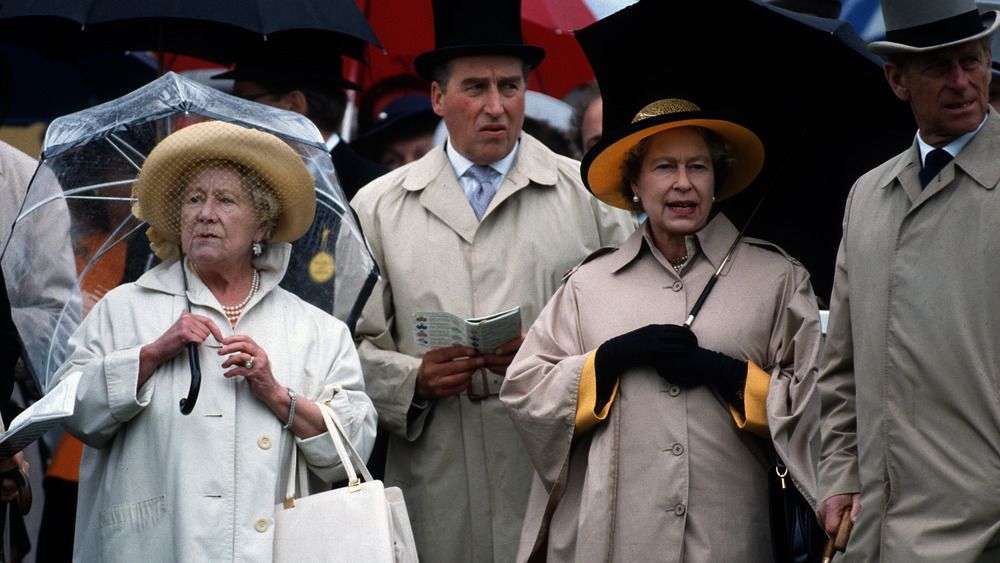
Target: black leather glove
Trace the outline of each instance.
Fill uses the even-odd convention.
[[[621,373],[626,369],[641,365],[653,365],[657,359],[675,347],[697,346],[697,337],[687,328],[676,325],[657,325],[651,324],[610,339],[597,348],[595,355],[595,367],[597,383],[597,411],[601,410],[608,400]]]
[[[700,347],[696,343],[682,342],[672,346],[668,353],[657,358],[655,365],[658,374],[669,382],[687,387],[702,385],[714,385],[729,403],[742,408],[742,398],[747,376],[748,365],[746,361],[737,360],[725,354]]]

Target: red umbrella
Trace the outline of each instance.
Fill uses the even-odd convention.
[[[572,89],[593,79],[593,71],[571,32],[593,23],[597,19],[584,0],[522,0],[522,32],[525,43],[541,46],[546,52],[545,60],[529,76],[529,89],[560,99]],[[353,80],[366,88],[387,77],[403,74],[415,75],[412,62],[416,55],[434,49],[433,20],[430,0],[355,0],[384,47],[383,51],[369,45],[368,52],[369,67],[353,66]]]

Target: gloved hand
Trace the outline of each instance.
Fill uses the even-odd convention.
[[[674,347],[684,347],[697,346],[697,338],[688,328],[676,325],[659,325],[651,324],[610,339],[598,347],[595,356],[595,368],[599,377],[616,379],[625,369],[641,365],[651,365],[661,356]]]
[[[658,374],[669,382],[686,387],[701,385],[714,385],[730,404],[739,405],[743,402],[739,399],[745,386],[748,366],[747,362],[735,359],[725,354],[699,347],[696,340],[693,345],[688,341],[680,342],[672,346],[668,352],[657,358],[654,364]]]
[[[625,369],[641,365],[653,365],[658,358],[669,353],[672,347],[697,346],[697,338],[688,328],[676,325],[659,325],[651,324],[610,339],[598,347],[595,354],[596,387],[597,399],[594,411],[599,413],[610,398],[616,382]]]

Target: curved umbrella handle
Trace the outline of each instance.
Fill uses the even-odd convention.
[[[180,412],[185,415],[190,414],[195,406],[200,389],[201,380],[200,365],[198,355],[197,344],[191,341],[188,345],[191,373],[191,384],[189,390],[188,397],[180,399]]]

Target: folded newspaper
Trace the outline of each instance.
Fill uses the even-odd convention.
[[[40,399],[28,407],[12,420],[7,429],[0,437],[0,459],[9,458],[29,445],[63,420],[73,414],[79,382],[82,374],[79,370],[66,377]]]
[[[418,312],[413,315],[413,334],[417,345],[429,350],[455,346],[468,346],[480,351],[490,353],[501,345],[518,337],[521,332],[521,324],[520,307],[515,308],[485,317],[462,319],[448,312]]]

